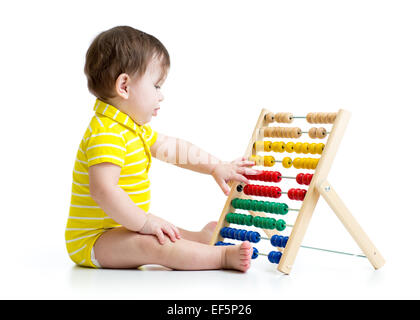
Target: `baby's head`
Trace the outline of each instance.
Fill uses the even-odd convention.
[[[121,111],[127,114],[139,125],[143,125],[150,121],[159,108],[159,104],[163,99],[160,88],[166,78],[170,65],[170,60],[168,52],[161,42],[153,36],[128,26],[118,26],[101,33],[94,39],[87,52],[84,71],[87,77],[89,91],[99,99],[116,107]]]

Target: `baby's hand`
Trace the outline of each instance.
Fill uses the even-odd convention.
[[[253,175],[258,174],[261,172],[254,169],[248,168],[255,165],[255,161],[249,161],[244,157],[235,160],[230,163],[218,163],[211,174],[225,194],[228,195],[230,190],[227,182],[231,180],[242,182],[249,184],[249,180],[242,175]]]
[[[163,219],[149,213],[146,217],[146,221],[139,233],[144,234],[151,234],[155,235],[158,239],[159,243],[163,245],[165,242],[165,234],[170,238],[172,243],[181,238],[180,232],[175,226]]]

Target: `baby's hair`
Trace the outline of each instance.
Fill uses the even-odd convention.
[[[146,33],[128,26],[118,26],[103,32],[96,36],[87,51],[84,71],[87,78],[89,91],[98,98],[105,101],[115,96],[115,82],[120,74],[125,73],[131,76],[142,76],[145,72],[150,61],[155,57],[160,60],[162,71],[161,80],[165,77],[170,65],[170,60],[168,52],[162,43],[155,37]]]

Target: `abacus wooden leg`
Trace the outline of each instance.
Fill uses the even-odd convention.
[[[286,274],[290,274],[293,265],[304,236],[308,227],[313,213],[319,198],[320,194],[312,184],[309,189],[298,216],[295,222],[288,241],[283,253],[283,255],[279,262],[278,270]]]
[[[317,189],[329,205],[336,215],[359,246],[370,262],[375,269],[378,269],[384,265],[385,261],[381,254],[368,237],[356,220],[349,211],[335,191],[331,186],[328,181],[322,181],[317,187]]]

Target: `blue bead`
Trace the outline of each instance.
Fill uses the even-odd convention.
[[[259,233],[257,232],[253,232],[251,237],[252,241],[252,242],[257,243],[259,242],[261,237]]]
[[[239,234],[240,239],[238,240],[245,241],[246,239],[246,235],[247,231],[243,229],[240,230],[240,236]]]
[[[251,241],[251,237],[253,232],[252,231],[248,231],[246,234],[246,240]]]
[[[227,233],[228,237],[229,238],[234,239],[234,230],[236,229],[232,228],[229,228]]]
[[[276,246],[277,240],[276,240],[278,236],[277,235],[273,235],[270,239],[270,242],[272,246]]]
[[[252,259],[256,259],[258,256],[258,249],[254,247],[253,246],[253,250]]]
[[[220,235],[225,238],[226,236],[227,227],[223,227],[220,231]]]
[[[278,264],[282,255],[282,253],[278,251],[271,251],[268,256],[268,260],[272,263],[274,263]]]
[[[283,237],[281,244],[281,247],[285,248],[288,240],[290,238],[286,236],[287,237]]]

